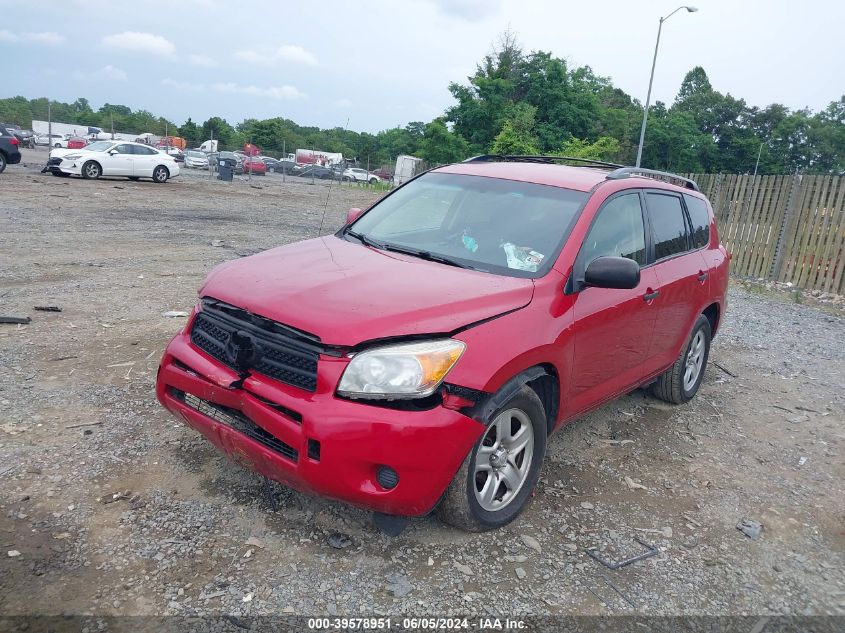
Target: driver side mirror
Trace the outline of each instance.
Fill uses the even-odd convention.
[[[118,153],[116,149],[113,149],[108,152],[108,154],[112,156],[116,155]]]
[[[346,225],[349,225],[359,218],[363,214],[363,210],[359,208],[350,208],[347,214],[346,221]]]
[[[640,267],[638,263],[628,258],[607,256],[596,258],[588,265],[584,275],[584,282],[586,286],[615,289],[633,289],[640,283]]]

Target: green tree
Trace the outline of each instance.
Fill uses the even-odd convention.
[[[469,153],[469,146],[465,139],[458,134],[450,131],[442,120],[436,119],[426,126],[418,156],[432,164],[445,164],[460,161],[466,158]]]

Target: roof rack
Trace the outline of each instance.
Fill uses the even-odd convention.
[[[622,167],[613,171],[606,176],[606,179],[620,179],[627,178],[631,176],[641,175],[648,176],[657,176],[682,182],[684,187],[696,191],[700,191],[698,184],[693,180],[673,173],[654,170],[636,167]]]
[[[572,162],[583,163],[589,166],[595,166],[609,168],[621,168],[625,166],[619,164],[585,158],[547,155],[502,155],[488,154],[473,157],[465,160],[464,163],[479,162],[525,162],[551,164],[558,161],[562,162],[567,161]]]

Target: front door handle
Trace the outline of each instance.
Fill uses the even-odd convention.
[[[652,301],[654,299],[660,294],[659,290],[653,290],[643,295],[643,300],[646,302]]]
[[[699,274],[697,278],[699,282],[703,283],[707,279],[708,275],[708,273],[704,271],[699,271]]]

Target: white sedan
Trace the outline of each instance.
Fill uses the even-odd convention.
[[[151,178],[154,182],[163,183],[169,179],[179,175],[180,169],[174,158],[144,144],[124,141],[96,141],[79,150],[56,149],[51,152],[49,160],[43,171],[48,171],[57,176],[79,175],[87,179],[96,179],[102,176],[120,176],[135,180],[142,178]]]
[[[381,181],[379,177],[366,170],[358,168],[348,168],[342,172],[342,179],[346,181],[367,182],[370,184],[375,184]]]

